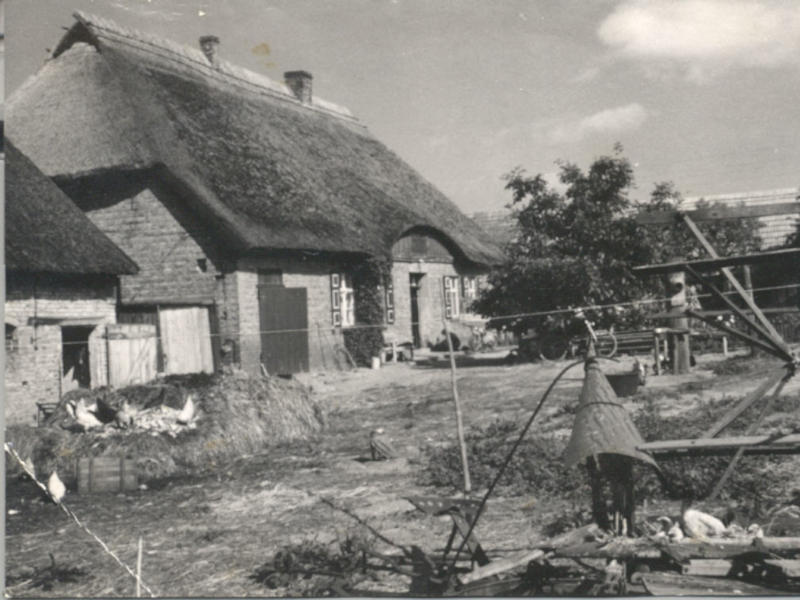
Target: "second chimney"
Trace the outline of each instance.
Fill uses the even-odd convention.
[[[217,67],[218,65],[217,49],[220,42],[219,37],[212,35],[207,35],[199,38],[200,48],[212,66]]]
[[[312,100],[312,75],[305,71],[290,71],[284,73],[285,82],[299,100],[304,104],[311,104]]]

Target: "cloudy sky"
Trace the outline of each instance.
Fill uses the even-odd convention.
[[[201,34],[214,33],[221,38],[220,53],[229,60],[279,80],[285,70],[304,69],[313,73],[315,94],[350,108],[372,132],[454,200],[466,212],[500,209],[510,200],[500,177],[517,165],[532,173],[554,174],[558,158],[585,165],[619,141],[636,167],[637,198],[646,199],[656,181],[672,180],[686,196],[800,186],[800,2],[793,0],[496,0],[99,0],[6,0],[6,90],[9,94],[36,71],[72,20],[73,9],[92,12],[131,27],[193,45]]]

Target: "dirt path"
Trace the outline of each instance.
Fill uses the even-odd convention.
[[[403,544],[416,543],[429,552],[443,546],[450,528],[449,521],[421,515],[403,497],[411,495],[441,495],[445,492],[419,485],[421,448],[453,441],[455,430],[448,369],[399,363],[379,370],[309,376],[306,380],[330,407],[329,427],[319,440],[270,450],[263,455],[246,457],[194,479],[175,480],[163,486],[128,494],[84,496],[69,494],[68,505],[130,565],[135,564],[137,540],[140,535],[145,543],[143,578],[161,596],[226,596],[269,595],[273,592],[249,578],[279,547],[314,536],[327,540],[343,537],[354,521],[319,501],[322,495],[364,518],[385,535]],[[135,583],[55,506],[33,502],[27,488],[13,481],[8,486],[7,507],[19,512],[7,517],[6,568],[11,594],[32,596],[132,596]],[[466,426],[484,425],[497,418],[524,420],[547,385],[566,363],[463,368],[459,372],[459,386]],[[538,530],[542,510],[532,498],[494,498],[477,531],[485,547],[497,552],[524,548],[540,537]],[[741,395],[757,378],[708,385],[711,373],[699,368],[690,376],[650,378],[648,389],[671,389],[691,383],[699,388],[672,401],[669,409],[678,410],[731,387]],[[539,432],[569,432],[572,416],[559,408],[576,401],[583,372],[577,367],[561,382],[535,430]],[[32,571],[50,564],[49,552],[58,565],[82,570],[72,581],[56,582],[50,590],[25,587]],[[382,425],[402,454],[402,458],[383,462],[367,461],[369,432]],[[629,365],[622,362],[611,370],[627,370]],[[398,589],[398,582],[387,582],[387,589]]]

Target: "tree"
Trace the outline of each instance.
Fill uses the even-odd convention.
[[[640,210],[656,210],[678,206],[682,199],[672,183],[660,183],[655,186],[650,203],[638,206],[627,195],[634,185],[633,169],[617,143],[612,155],[598,157],[585,172],[572,163],[560,162],[559,180],[564,187],[564,192],[552,188],[540,174],[530,178],[520,167],[506,175],[506,187],[512,194],[511,210],[518,223],[518,237],[507,248],[508,260],[490,273],[488,286],[476,303],[476,310],[489,317],[564,309],[575,306],[598,305],[640,301],[663,296],[664,292],[658,278],[640,278],[629,269],[634,265],[662,262],[676,257],[691,258],[705,254],[682,223],[667,227],[649,227],[637,224],[636,213]],[[711,222],[700,227],[722,255],[758,246],[755,223]],[[623,312],[612,309],[596,311],[590,317],[601,327],[618,324],[637,327],[649,311],[647,303]],[[544,329],[563,326],[562,319],[519,318],[513,326],[519,333],[529,328]]]

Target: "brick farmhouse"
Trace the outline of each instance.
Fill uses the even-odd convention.
[[[101,18],[76,12],[75,21],[40,71],[16,92],[7,105],[7,127],[12,138],[139,267],[139,273],[122,275],[117,310],[120,322],[155,324],[160,338],[159,370],[170,372],[212,369],[229,360],[250,371],[293,372],[334,366],[344,328],[356,326],[351,271],[370,256],[391,260],[391,275],[383,286],[386,340],[421,345],[437,340],[445,317],[462,333],[478,278],[503,256],[478,226],[459,211],[454,204],[369,133],[348,110],[312,95],[312,75],[302,71],[287,72],[283,84],[221,60],[214,36],[205,36],[198,50],[127,29]]]
[[[102,339],[107,324],[116,323],[116,301],[120,275],[134,275],[138,268],[106,235],[101,232],[65,194],[11,143],[6,142],[6,192],[5,215],[6,230],[5,375],[5,405],[7,422],[30,423],[37,413],[36,402],[56,402],[61,393],[72,387],[98,387],[107,383],[106,346]]]

